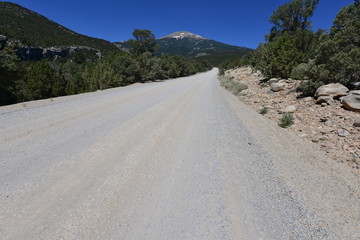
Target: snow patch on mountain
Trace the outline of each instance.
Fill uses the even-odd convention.
[[[196,39],[207,39],[199,35],[191,33],[192,32],[183,31],[179,31],[168,35],[161,38],[160,39],[170,38],[177,39],[191,38]]]

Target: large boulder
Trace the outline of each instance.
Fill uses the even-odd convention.
[[[353,90],[355,91],[351,91],[350,94],[342,99],[342,102],[345,109],[357,112],[360,112],[360,90]]]
[[[276,83],[271,83],[270,86],[271,90],[275,92],[281,91],[285,89],[286,84],[281,82],[274,82]]]
[[[334,84],[332,84],[324,85],[318,88],[315,94],[315,97],[330,96],[335,99],[348,95],[349,89],[343,85],[338,83]]]

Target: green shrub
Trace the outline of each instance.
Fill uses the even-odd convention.
[[[240,93],[241,92],[246,89],[248,89],[248,86],[246,84],[239,82],[233,82],[233,86],[231,90],[235,95]]]
[[[261,72],[267,77],[271,78],[275,77],[286,78],[290,77],[293,68],[300,64],[303,61],[304,55],[301,50],[298,49],[297,44],[297,39],[293,36],[289,34],[283,34],[275,39],[274,41],[266,45],[263,50],[259,65]]]
[[[232,88],[233,84],[233,78],[235,77],[226,75],[221,75],[219,79],[220,79],[221,86],[222,86],[229,90],[230,89]]]
[[[290,113],[285,113],[279,121],[279,126],[283,128],[287,128],[291,126],[294,122],[294,118],[292,114]]]
[[[308,78],[310,70],[310,65],[306,63],[302,63],[298,65],[292,70],[290,77],[291,75],[291,78],[299,80],[304,80]]]
[[[317,89],[323,85],[324,85],[324,83],[320,81],[306,80],[303,80],[298,88],[299,91],[302,92],[303,96],[314,96]]]
[[[223,84],[223,85],[226,89],[231,90],[233,86],[233,82],[231,81],[225,81]]]
[[[267,114],[269,111],[269,109],[267,107],[263,107],[263,108],[259,110],[259,113],[263,115]]]
[[[236,95],[243,91],[243,90],[248,89],[248,86],[246,84],[239,82],[235,81],[233,76],[224,76],[220,78],[221,84],[221,86],[225,87],[228,90],[232,92],[232,93]]]

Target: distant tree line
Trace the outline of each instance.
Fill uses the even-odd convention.
[[[341,83],[345,85],[360,81],[360,0],[356,0],[348,6],[341,9],[337,15],[329,32],[321,29],[315,32],[311,30],[311,22],[310,20],[320,0],[293,0],[281,6],[274,12],[269,21],[273,24],[273,27],[267,36],[265,44],[260,44],[256,51],[241,58],[222,68],[230,68],[235,66],[250,65],[262,71],[267,78],[291,78],[303,80],[299,90],[303,92],[305,96],[309,96],[313,95],[319,86],[330,83]]]
[[[134,39],[128,40],[132,50],[128,53],[116,50],[101,58],[90,56],[83,52],[79,51],[65,58],[59,59],[44,59],[41,61],[19,61],[13,48],[5,47],[0,53],[0,105],[10,104],[19,102],[87,92],[128,85],[137,82],[142,82],[167,79],[187,76],[210,69],[210,65],[196,60],[190,60],[180,56],[155,56],[158,47],[155,41],[155,36],[148,30],[137,30],[133,32]]]

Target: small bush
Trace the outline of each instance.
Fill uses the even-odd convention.
[[[263,108],[259,110],[259,113],[263,115],[267,114],[269,111],[269,109],[267,107],[263,107]]]
[[[233,82],[232,77],[230,77],[226,76],[223,80],[222,82],[222,86],[223,86],[227,89],[229,90],[233,88],[233,86],[234,80]]]
[[[291,78],[299,80],[304,80],[308,78],[310,70],[310,65],[306,63],[302,63],[293,68],[293,69],[290,76],[291,76]]]
[[[294,118],[292,114],[290,113],[285,113],[279,121],[279,126],[283,128],[287,128],[291,126],[294,122]]]
[[[248,87],[246,84],[239,82],[235,81],[233,76],[222,76],[224,77],[220,77],[221,86],[225,87],[226,89],[230,91],[234,94],[236,95],[240,93],[242,91],[246,89],[248,89]]]
[[[323,85],[324,85],[324,83],[320,81],[305,80],[307,81],[302,81],[298,88],[299,91],[303,93],[303,96],[314,96],[317,89]]]
[[[231,90],[235,95],[240,93],[241,92],[246,89],[248,89],[248,86],[246,84],[239,82],[233,82],[233,84],[231,85],[233,85]]]

